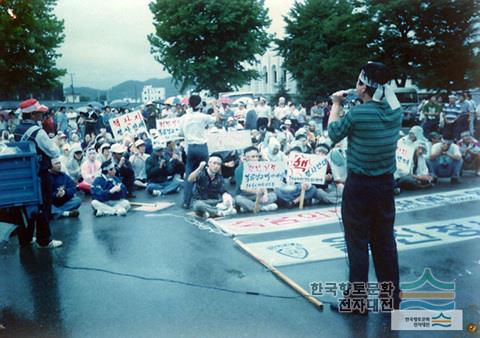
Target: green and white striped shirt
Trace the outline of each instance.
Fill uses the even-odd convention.
[[[369,101],[363,104],[355,106],[344,116],[339,120],[332,123],[328,126],[328,135],[333,142],[337,143],[348,136],[347,161],[347,169],[352,172],[369,176],[376,176],[386,174],[393,174],[396,169],[396,162],[395,155],[397,142],[401,126],[403,113],[401,108],[392,110],[386,102],[381,102]]]

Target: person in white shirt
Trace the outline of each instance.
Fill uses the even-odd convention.
[[[217,114],[209,115],[201,113],[202,103],[202,98],[198,95],[192,95],[189,99],[189,104],[192,110],[192,112],[186,114],[181,118],[180,125],[180,132],[183,137],[184,135],[186,146],[186,152],[185,177],[188,177],[199,165],[203,161],[208,161],[208,156],[209,156],[207,143],[206,130],[207,127],[214,124],[217,118]],[[184,182],[184,191],[182,208],[189,209],[191,205],[193,184],[186,179]]]
[[[428,163],[430,170],[434,177],[435,182],[436,177],[447,178],[451,177],[451,183],[455,184],[459,183],[460,172],[463,164],[462,156],[459,147],[450,139],[443,138],[442,142],[434,144],[431,149]]]
[[[428,145],[424,142],[418,141],[413,144],[414,149],[412,164],[410,168],[409,172],[405,172],[398,170],[395,174],[396,182],[398,187],[403,190],[410,190],[426,188],[432,187],[434,179],[429,170],[427,163],[427,157]]]
[[[272,126],[274,129],[278,129],[282,123],[284,119],[286,119],[289,113],[289,109],[286,105],[286,101],[284,97],[280,97],[278,102],[278,106],[276,106],[273,113],[274,117],[274,121],[272,122]]]
[[[145,163],[149,155],[145,153],[145,144],[143,140],[140,139],[135,142],[136,151],[133,152],[130,158],[130,162],[131,162],[135,177],[134,185],[141,188],[146,188],[147,184],[147,180],[146,169]]]
[[[267,127],[271,126],[272,112],[270,107],[266,103],[266,99],[262,97],[263,98],[260,98],[258,106],[256,107],[257,117],[257,130],[260,130],[262,127],[266,129]]]

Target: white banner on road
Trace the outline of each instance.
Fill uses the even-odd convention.
[[[313,209],[291,211],[279,214],[266,214],[255,216],[240,218],[212,220],[217,226],[229,234],[238,235],[244,235],[273,232],[287,230],[318,226],[326,224],[338,223],[341,213],[340,205],[337,207],[328,207]],[[456,204],[473,201],[480,201],[480,188],[476,188],[433,194],[427,194],[418,196],[402,198],[395,200],[397,214],[410,211],[418,211],[451,204]]]
[[[244,130],[240,131],[219,132],[211,133],[207,133],[207,141],[209,153],[213,153],[222,151],[235,150],[242,150],[252,145],[251,138],[251,134],[249,130]]]
[[[287,182],[299,183],[324,184],[327,167],[327,160],[326,156],[320,155],[298,153],[294,153],[289,156],[288,161]]]
[[[248,189],[252,190],[261,189],[271,189],[279,187],[283,184],[282,180],[285,173],[285,164],[281,161],[243,161],[243,175],[241,189]]]
[[[306,237],[302,237],[271,241],[245,244],[249,248],[256,254],[274,266],[290,265],[318,261],[342,258],[347,256],[343,232],[326,234]],[[480,238],[480,220],[479,216],[474,216],[460,219],[441,221],[412,225],[395,227],[395,233],[398,251],[430,247]]]
[[[140,111],[136,111],[130,113],[113,118],[108,121],[110,125],[113,133],[114,138],[118,141],[123,139],[126,134],[132,137],[137,135],[143,132],[147,133],[147,129],[142,115]]]

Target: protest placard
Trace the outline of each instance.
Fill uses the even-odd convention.
[[[135,136],[143,132],[147,133],[147,129],[142,115],[140,111],[136,111],[127,114],[110,119],[109,121],[113,134],[114,138],[117,140],[122,140],[125,135]]]
[[[282,184],[282,180],[285,175],[285,164],[281,161],[245,161],[244,163],[243,176],[241,188],[244,189],[254,190],[259,189],[272,189],[278,187]]]
[[[291,183],[300,183],[323,184],[325,183],[325,178],[327,167],[327,158],[323,155],[318,155],[298,153],[294,153],[289,156],[288,160],[287,181]]]
[[[175,140],[180,138],[180,118],[166,118],[168,119],[163,119],[157,120],[157,124],[156,125],[158,132],[158,137],[164,141],[168,141]]]
[[[413,145],[409,144],[407,144],[404,142],[398,142],[397,146],[396,155],[396,160],[397,170],[403,173],[408,174],[410,173],[411,165],[412,167],[414,149]]]
[[[235,131],[212,133],[207,133],[207,141],[209,153],[212,153],[221,151],[236,150],[243,149],[252,145],[251,140],[251,135],[249,130],[243,130],[239,131]]]

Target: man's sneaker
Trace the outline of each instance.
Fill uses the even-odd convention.
[[[127,213],[126,209],[122,207],[118,207],[116,210],[116,213],[114,213],[118,216],[125,216]]]
[[[218,216],[221,217],[233,215],[235,215],[237,212],[235,208],[228,208],[230,209],[223,210],[219,210],[218,212]]]
[[[161,196],[162,194],[160,190],[153,190],[152,193],[153,196]]]
[[[79,215],[79,211],[76,209],[69,211],[69,217],[78,217]]]
[[[399,195],[401,193],[401,189],[399,187],[395,187],[393,191],[394,191],[394,195]]]
[[[181,190],[181,186],[178,186],[175,190],[176,193],[179,193]]]
[[[459,184],[460,182],[458,178],[456,177],[452,177],[450,181],[451,184]]]
[[[276,203],[272,203],[261,207],[260,210],[263,211],[269,212],[270,211],[274,211],[278,209],[278,205]]]
[[[240,207],[239,209],[240,213],[246,213],[247,211],[244,207]]]
[[[210,218],[210,213],[208,212],[204,212],[203,217],[204,218],[206,219]]]
[[[43,249],[53,249],[62,246],[63,242],[58,240],[51,240],[50,243],[44,246],[40,245],[41,244],[36,243],[37,247]]]

